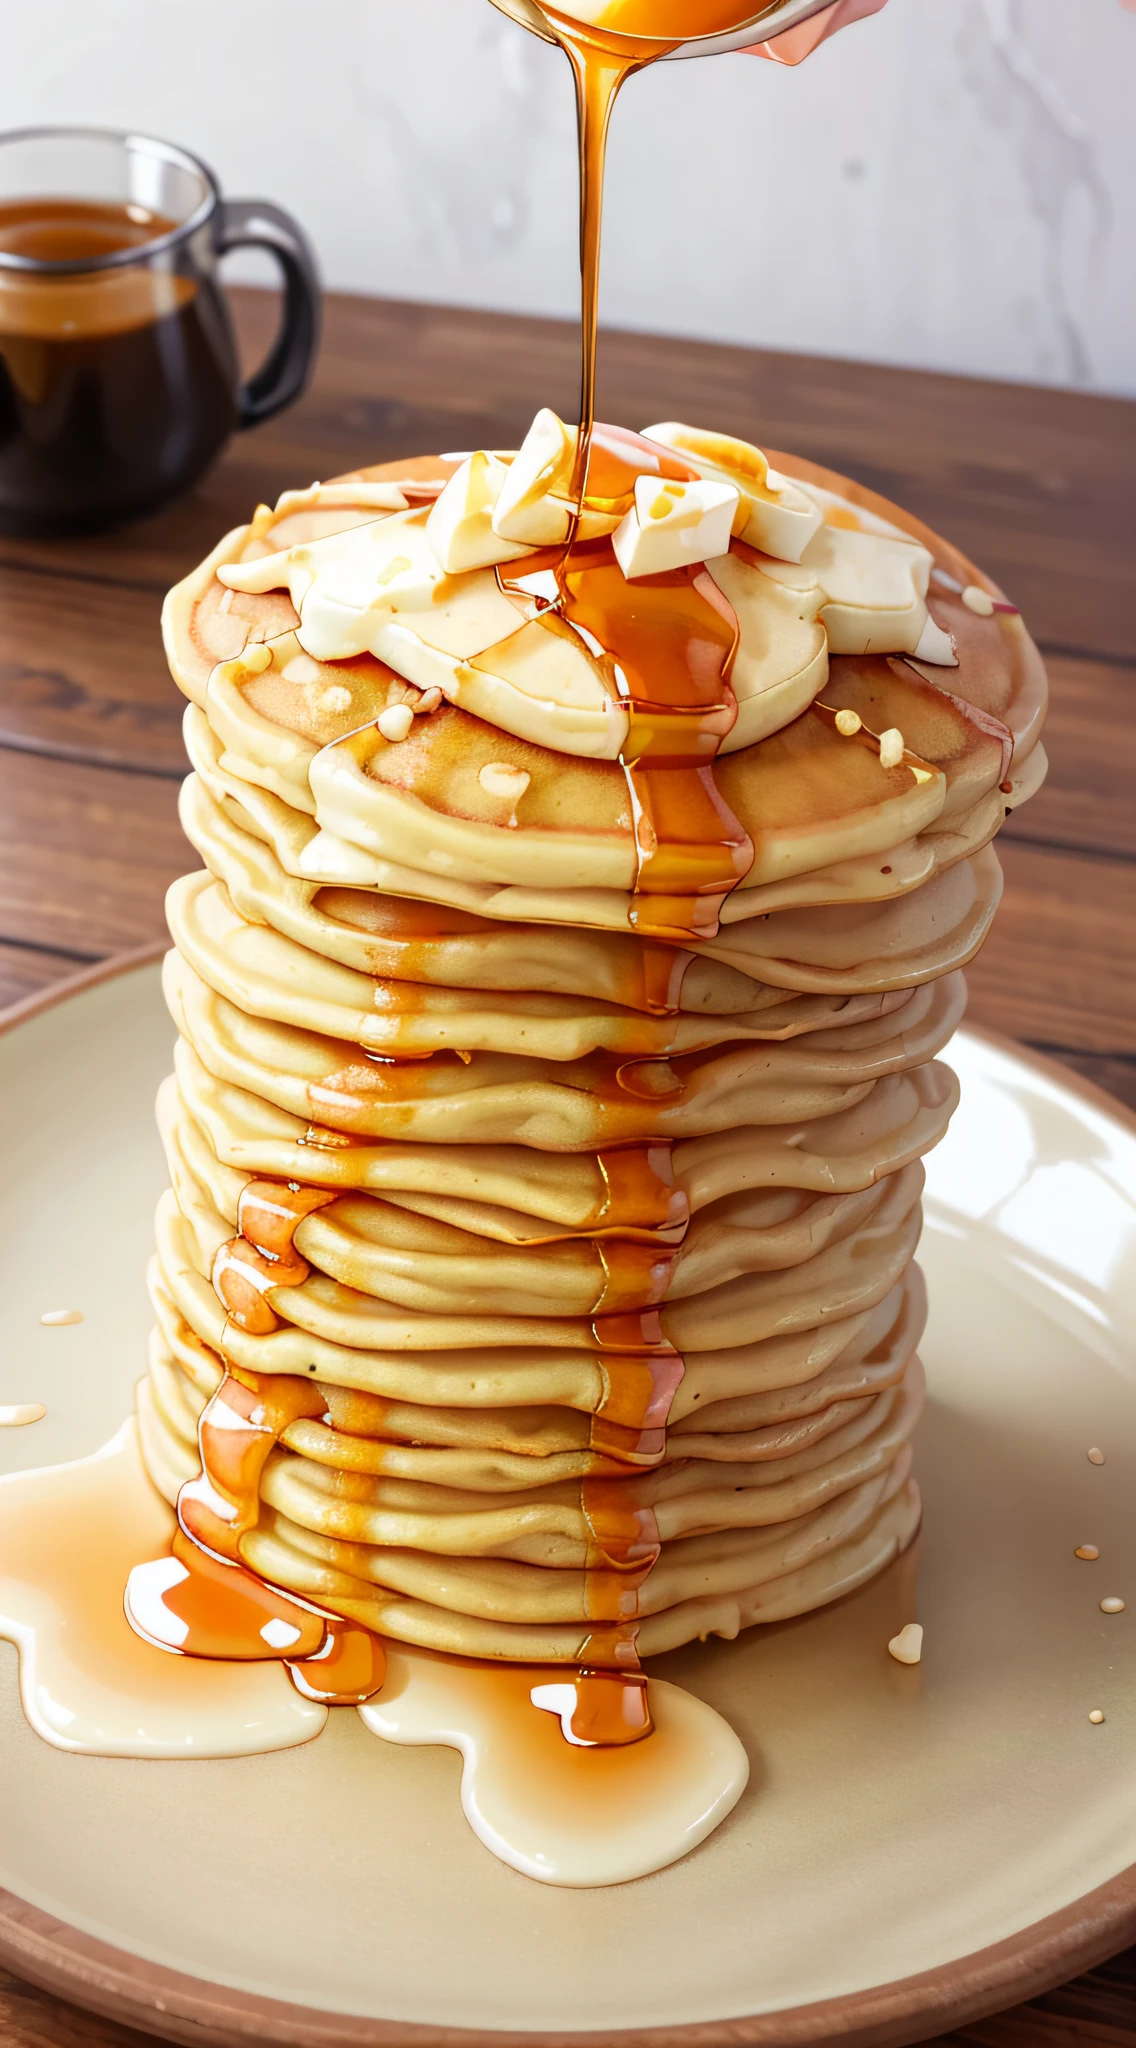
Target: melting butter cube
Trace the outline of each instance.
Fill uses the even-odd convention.
[[[957,664],[951,639],[931,617],[925,604],[933,558],[921,544],[902,536],[823,523],[806,546],[798,565],[771,558],[762,563],[762,573],[794,590],[820,589],[823,597],[820,612],[831,654],[909,653],[948,666]]]
[[[711,560],[727,554],[740,495],[734,485],[701,479],[689,482],[643,476],[636,481],[634,505],[613,534],[613,547],[625,577],[630,580]]]
[[[434,687],[449,695],[459,663],[473,659],[517,629],[518,613],[488,568],[450,579],[438,558],[419,510],[398,513],[229,570],[235,588],[257,592],[286,588],[301,618],[296,637],[304,652],[320,663],[350,659],[366,651],[426,692]],[[270,661],[271,649],[245,650],[232,674],[239,681],[239,665],[247,667],[253,654]]]
[[[255,594],[286,588],[297,611],[308,626],[318,610],[327,605],[358,613],[376,604],[391,608],[415,609],[429,605],[442,571],[413,513],[397,513],[250,561],[218,565],[217,576],[232,589]],[[319,660],[339,659],[363,650],[363,646],[342,646],[318,634],[309,639],[304,631],[298,636],[304,651]],[[272,659],[271,649],[250,647],[237,660],[248,670],[262,654],[265,667]]]
[[[491,453],[482,450],[472,453],[452,476],[431,509],[426,528],[427,539],[446,574],[459,574],[513,560],[531,551],[531,547],[501,537],[493,530],[492,517],[509,470]]]
[[[278,499],[273,514],[274,521],[299,511],[328,508],[332,509],[371,510],[375,512],[406,510],[409,502],[400,487],[392,482],[371,482],[360,480],[323,484],[316,482],[306,489],[285,491]]]
[[[548,408],[540,409],[519,450],[508,467],[495,502],[492,518],[493,532],[502,539],[534,547],[559,545],[567,538],[571,514],[569,497],[577,436]]]
[[[771,468],[762,450],[735,437],[708,432],[669,420],[644,429],[645,437],[673,449],[706,479],[734,485],[740,497],[733,527],[736,536],[771,556],[796,564],[822,521],[822,512],[816,501],[802,486]]]
[[[940,627],[928,611],[927,616],[914,650],[915,656],[933,664],[947,666],[958,666],[958,661],[952,636]]]

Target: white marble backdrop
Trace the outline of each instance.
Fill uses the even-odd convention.
[[[665,65],[631,83],[617,116],[609,184],[603,317],[612,324],[1136,394],[1136,0],[892,0],[884,13],[841,34],[796,72],[737,56]],[[570,83],[561,58],[478,0],[91,0],[87,0],[0,0],[0,126],[68,120],[145,128],[186,144],[211,160],[230,193],[274,197],[297,212],[315,239],[329,286],[482,306],[569,314],[575,307],[574,143]]]

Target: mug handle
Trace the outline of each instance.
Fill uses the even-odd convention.
[[[237,393],[238,425],[241,429],[262,423],[293,402],[305,387],[315,358],[320,326],[320,296],[318,272],[312,248],[300,227],[286,212],[267,201],[237,200],[220,203],[216,246],[219,257],[241,247],[265,248],[279,263],[283,281],[283,307],[279,329],[266,359]]]

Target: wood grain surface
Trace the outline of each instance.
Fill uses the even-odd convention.
[[[690,418],[806,455],[855,477],[909,507],[976,558],[1021,606],[1049,664],[1053,702],[1046,737],[1051,779],[999,840],[1007,887],[993,936],[970,972],[972,1019],[1046,1051],[1136,1108],[1136,637],[1131,596],[1136,513],[1136,403],[633,334],[609,334],[602,348],[600,414],[636,427],[666,417]],[[161,936],[164,887],[195,860],[177,825],[181,701],[164,668],[157,623],[163,593],[261,500],[360,463],[441,449],[514,445],[541,403],[575,414],[576,330],[562,323],[343,297],[328,300],[326,336],[314,387],[288,415],[234,442],[210,477],[175,507],[143,525],[92,539],[46,543],[0,538],[0,1008],[49,985],[83,965]],[[1055,1992],[940,2039],[943,2048],[1136,2048],[1136,1949]],[[16,2048],[127,2048],[142,2036],[74,2009],[0,1971],[0,2041]],[[268,294],[234,293],[243,348],[250,361],[265,349],[276,311]]]

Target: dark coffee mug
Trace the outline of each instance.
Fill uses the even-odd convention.
[[[43,536],[94,531],[153,510],[198,479],[233,431],[266,420],[300,395],[313,364],[319,328],[319,286],[313,254],[301,230],[287,214],[265,201],[225,201],[207,166],[183,150],[148,137],[84,129],[35,129],[0,135],[0,532]],[[243,246],[268,250],[281,266],[284,298],[279,333],[264,363],[243,386],[218,265],[221,256]]]

